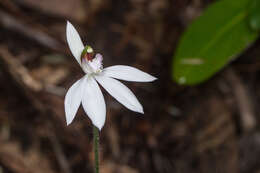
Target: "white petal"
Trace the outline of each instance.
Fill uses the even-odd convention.
[[[84,94],[82,100],[82,104],[84,109],[86,113],[89,117],[94,125],[100,129],[104,126],[106,115],[106,107],[103,95],[97,83],[93,77],[89,76],[86,75],[84,78]]]
[[[84,79],[82,78],[76,82],[71,86],[66,94],[64,103],[65,107],[65,112],[67,125],[69,125],[73,120],[76,114],[81,102],[82,94],[83,83]]]
[[[143,113],[143,108],[135,96],[131,91],[130,89],[129,89],[124,85],[120,82],[112,78],[102,75],[97,75],[99,76],[95,76],[96,80],[103,86],[106,91],[110,94],[119,102],[129,109],[136,112]]]
[[[73,55],[76,59],[79,64],[81,64],[80,61],[81,54],[84,48],[84,46],[80,37],[78,33],[72,24],[68,21],[67,20],[66,35],[68,44],[71,51]]]
[[[156,78],[151,75],[133,67],[129,66],[119,65],[115,65],[117,66],[112,66],[104,69],[103,71],[106,76],[112,77],[117,79],[129,81],[142,82],[148,82],[156,80],[158,78]]]

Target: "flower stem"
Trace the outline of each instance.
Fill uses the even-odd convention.
[[[95,162],[95,173],[99,173],[99,129],[93,125],[93,142],[94,146]]]

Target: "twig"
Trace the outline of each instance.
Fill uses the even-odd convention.
[[[94,151],[95,161],[94,166],[95,164],[95,173],[99,173],[99,129],[93,125],[93,145]]]
[[[63,53],[68,53],[62,44],[45,33],[38,30],[36,30],[28,26],[22,22],[13,17],[7,13],[0,11],[0,23],[3,27],[17,32],[31,39],[36,41],[40,44],[52,50],[54,50]]]
[[[16,5],[13,1],[9,0],[1,0],[0,3],[3,7],[4,5],[4,8],[13,13],[18,15],[23,16],[23,13],[21,11]]]
[[[112,124],[107,130],[107,135],[109,140],[108,140],[111,147],[111,152],[113,156],[117,159],[120,157],[120,148],[119,143],[118,134],[116,130]]]
[[[26,67],[17,59],[12,56],[9,52],[7,48],[3,47],[0,46],[0,61],[1,59],[7,68],[6,70],[19,85],[20,86],[22,86],[22,88],[27,88],[32,91],[35,92],[45,91],[52,94],[60,96],[64,96],[65,94],[65,89],[54,85],[45,85],[42,83],[34,79],[30,74]]]
[[[54,151],[57,159],[61,168],[63,173],[71,173],[71,172],[68,161],[67,160],[62,150],[62,148],[58,140],[57,141],[57,137],[53,135],[50,135],[49,138],[52,144],[53,148]]]
[[[2,61],[4,65],[3,68],[7,75],[9,75],[12,80],[16,83],[17,83],[20,89],[23,90],[23,94],[32,101],[33,106],[39,110],[43,111],[44,113],[44,107],[42,103],[33,95],[33,92],[38,92],[42,90],[43,86],[38,82],[31,77],[27,69],[16,59],[9,53],[8,49],[2,46],[0,46],[0,61]]]
[[[241,121],[242,127],[244,132],[248,132],[255,128],[256,126],[256,122],[255,115],[252,103],[252,99],[251,99],[247,89],[240,79],[232,69],[228,69],[226,72],[226,76],[232,86],[234,95],[236,99],[237,104],[240,111]]]
[[[43,87],[42,84],[32,78],[28,71],[20,62],[20,61],[12,57],[12,56],[7,49],[8,48],[2,47],[0,47],[0,59],[3,60],[3,61],[6,66],[8,71],[15,80],[17,82],[21,85],[26,85],[23,87],[27,87],[30,88],[32,91],[36,92],[41,91]]]

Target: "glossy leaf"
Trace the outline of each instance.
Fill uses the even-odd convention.
[[[199,18],[194,21],[183,35],[181,39],[174,58],[173,65],[173,78],[180,84],[189,84],[187,85],[197,84],[208,79],[240,54],[254,42],[258,36],[257,32],[255,32],[249,27],[247,19],[248,15],[248,3],[252,0],[220,0],[215,3],[206,9],[204,13]]]
[[[250,26],[253,30],[260,31],[260,0],[252,0],[252,3],[250,5],[249,18],[249,22]]]

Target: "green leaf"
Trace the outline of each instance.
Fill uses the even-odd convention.
[[[183,35],[181,39],[174,58],[173,65],[173,77],[175,81],[180,84],[186,84],[188,85],[197,84],[208,79],[235,58],[243,51],[251,45],[257,38],[258,34],[249,27],[247,19],[248,15],[248,3],[252,0],[220,0],[215,3],[206,9],[203,15],[193,22],[191,25]]]
[[[249,23],[251,28],[257,31],[259,31],[260,29],[260,0],[253,0],[251,4],[250,3],[249,19]]]

